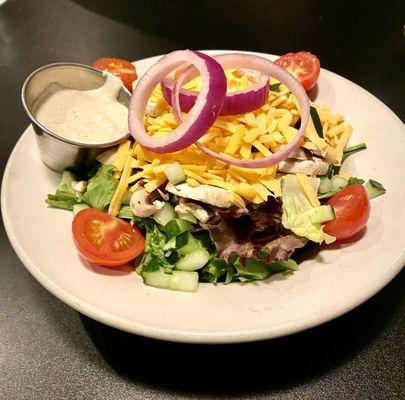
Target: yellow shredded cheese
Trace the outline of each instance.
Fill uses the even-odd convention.
[[[301,173],[297,173],[296,175],[298,180],[306,194],[311,203],[313,207],[318,207],[320,206],[320,202],[317,196],[317,194],[310,183],[309,183],[307,175]]]
[[[243,137],[244,137],[245,133],[245,129],[240,125],[238,125],[235,129],[234,133],[228,141],[228,143],[225,148],[224,152],[231,155],[234,155],[238,149]]]
[[[351,175],[350,174],[346,172],[340,171],[339,174],[339,176],[348,181],[351,177]]]
[[[155,190],[167,180],[166,176],[163,174],[160,176],[158,176],[154,179],[144,185],[145,190],[149,193],[153,192]]]
[[[263,134],[265,131],[263,133],[263,129],[257,128],[253,128],[249,130],[248,133],[243,136],[243,141],[247,143],[251,143],[256,140],[256,138]]]
[[[190,186],[195,187],[199,186],[200,184],[199,182],[192,178],[187,178],[186,180],[186,184],[187,182]]]
[[[120,180],[111,202],[108,209],[108,213],[115,216],[119,213],[121,206],[122,199],[126,192],[128,188],[128,179],[131,173],[132,169],[132,161],[133,161],[132,157],[128,153],[121,175]]]
[[[130,140],[126,140],[122,142],[121,142],[118,148],[117,156],[116,157],[114,161],[114,166],[117,171],[122,171],[124,167],[127,157],[130,152],[131,142]]]
[[[337,152],[339,165],[341,164],[343,156],[343,150],[344,148],[347,144],[352,132],[352,127],[348,125],[346,125],[338,141],[335,151]]]
[[[197,187],[203,184],[208,184],[229,190],[233,196],[234,204],[248,202],[261,203],[270,195],[281,196],[280,178],[277,174],[277,167],[251,169],[238,167],[224,163],[201,152],[194,144],[176,153],[156,154],[135,144],[132,150],[131,166],[134,170],[133,174],[127,177],[126,182],[132,191],[141,184],[150,192],[166,182],[164,171],[169,164],[176,162],[180,164],[186,176],[186,181],[190,186]],[[279,93],[270,91],[269,95],[262,107],[244,115],[220,116],[199,142],[213,151],[239,159],[246,160],[267,157],[278,151],[295,137],[298,130],[294,127],[299,119],[299,107],[296,99],[285,86],[281,84]],[[340,165],[345,147],[351,134],[351,128],[340,114],[332,114],[326,107],[315,105],[317,109],[324,133],[324,138],[319,137],[311,121],[306,130],[301,145],[310,150],[317,151],[325,155],[326,159],[336,165]],[[150,135],[158,137],[168,135],[178,124],[172,110],[164,98],[159,84],[152,93],[150,100],[154,102],[158,111],[153,116],[144,116],[145,128]],[[238,71],[229,69],[225,71],[230,92],[244,88],[255,83]],[[124,141],[119,147],[114,165],[118,176],[123,169],[129,150],[128,144]],[[311,187],[305,175],[300,181],[313,205],[318,204],[315,191]],[[202,82],[200,76],[184,85],[191,90],[200,90]],[[277,82],[271,78],[272,83]]]
[[[259,181],[277,197],[280,197],[282,192],[281,191],[281,183],[280,179],[276,179],[269,176],[264,176],[259,179]]]
[[[246,160],[250,159],[251,155],[251,144],[245,143],[243,143],[240,150],[240,153],[242,157],[242,159]]]
[[[272,152],[267,148],[260,142],[259,141],[255,141],[251,144],[265,157],[268,157],[272,155]]]

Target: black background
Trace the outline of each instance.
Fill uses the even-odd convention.
[[[153,399],[220,398],[251,399],[265,398],[288,399],[403,399],[405,371],[404,339],[405,325],[404,276],[403,272],[376,296],[355,310],[336,320],[314,329],[289,337],[260,343],[226,346],[203,346],[166,343],[138,337],[115,330],[80,315],[53,297],[32,278],[15,256],[0,224],[0,399]],[[28,122],[20,105],[20,88],[26,76],[34,69],[44,64],[62,60],[86,63],[103,56],[113,56],[136,60],[182,48],[205,49],[240,49],[278,54],[305,49],[318,55],[323,66],[361,85],[388,105],[400,118],[404,120],[405,56],[404,24],[405,12],[403,1],[372,2],[368,1],[237,1],[183,1],[8,0],[0,9],[0,169],[2,174],[9,154]]]

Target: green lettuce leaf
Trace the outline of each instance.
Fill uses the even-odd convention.
[[[213,258],[201,271],[201,280],[207,282],[216,283],[222,281],[227,284],[233,281],[247,282],[266,279],[270,275],[282,272],[287,273],[291,273],[298,269],[297,264],[294,260],[290,259],[286,261],[276,261],[271,263],[267,263],[261,260],[250,258],[247,259],[244,264],[238,259],[232,259],[229,263],[220,258]]]
[[[81,194],[75,191],[70,185],[65,182],[61,182],[57,188],[55,194],[48,194],[46,202],[49,206],[62,209],[73,210],[73,206],[82,202],[83,200]]]
[[[287,273],[293,273],[293,272],[298,270],[298,265],[296,261],[292,259],[289,259],[285,261],[282,260],[273,262],[274,263],[267,264],[271,274],[274,274],[282,272]]]
[[[216,255],[216,248],[210,237],[209,231],[205,230],[194,232],[193,231],[193,235],[209,253],[210,255],[210,259],[213,259]]]
[[[227,263],[224,259],[218,258],[213,258],[201,271],[202,276],[202,280],[207,282],[216,283],[224,277],[226,284],[230,283],[233,279],[235,273],[233,265]]]
[[[260,260],[250,258],[246,260],[244,266],[238,259],[234,264],[236,271],[235,278],[242,282],[246,282],[265,279],[269,276],[276,273],[283,272],[290,273],[298,269],[297,264],[294,260],[290,259],[286,261],[281,260],[270,263],[266,263]]]
[[[118,179],[114,175],[114,167],[109,165],[102,165],[94,177],[90,179],[88,183],[87,190],[83,196],[83,200],[91,207],[96,208],[104,212],[110,203],[117,188],[118,184]]]
[[[281,186],[282,190],[282,206],[283,210],[282,219],[282,223],[285,228],[289,229],[297,235],[308,238],[312,241],[319,243],[325,242],[328,243],[334,242],[335,238],[323,232],[322,224],[312,222],[310,217],[311,213],[314,208],[311,203],[296,176],[292,174],[288,174],[283,177]],[[314,186],[315,192],[317,192],[317,178],[309,178],[310,183]]]
[[[97,208],[104,212],[112,199],[118,185],[118,181],[114,176],[114,167],[112,166],[102,165],[97,172],[88,182],[87,189],[83,195],[72,188],[69,183],[63,180],[62,181],[57,188],[55,194],[50,194],[47,196],[46,203],[50,206],[63,209],[72,210],[74,205],[81,203],[84,203],[91,207]]]
[[[236,279],[242,282],[245,282],[257,280],[262,280],[268,277],[270,273],[269,269],[265,263],[259,260],[250,258],[246,260],[245,265],[243,265],[238,259],[234,264],[236,271],[236,276],[235,274]]]
[[[137,268],[138,274],[142,271],[147,272],[151,272],[159,269],[159,267],[164,267],[166,272],[170,272],[170,271],[174,266],[166,257],[165,251],[163,249],[164,245],[167,243],[168,239],[166,235],[158,229],[157,225],[150,227],[146,227],[146,240],[144,254],[139,266]]]
[[[130,206],[125,205],[121,207],[118,216],[118,218],[129,220],[129,221],[133,226],[134,222],[135,224],[136,218],[131,209]]]

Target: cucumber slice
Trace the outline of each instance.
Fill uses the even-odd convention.
[[[318,199],[325,199],[323,200],[328,199],[335,195],[338,191],[339,190],[334,190],[318,195]]]
[[[318,187],[318,192],[322,194],[331,191],[332,187],[331,181],[329,178],[325,177],[321,177],[320,180],[319,189]]]
[[[145,284],[151,286],[158,288],[161,288],[178,291],[193,292],[197,291],[198,283],[198,272],[178,271],[174,271],[170,274],[165,273],[161,267],[159,270],[151,272],[142,272],[141,275]]]
[[[366,183],[365,188],[369,199],[372,199],[377,197],[385,193],[386,193],[386,189],[382,186],[382,184],[374,180],[371,179]]]
[[[86,204],[75,204],[73,207],[73,215],[76,216],[78,212],[87,208],[88,208],[90,207]]]
[[[63,170],[61,181],[69,185],[74,181],[76,180],[76,176],[71,172],[67,170],[65,170],[64,172]]]
[[[176,247],[176,237],[171,237],[173,238],[169,239],[167,243],[163,246],[163,250],[165,251],[173,249],[177,248]]]
[[[168,179],[170,183],[174,185],[178,184],[186,180],[186,177],[179,163],[176,162],[171,164],[166,168],[164,172]]]
[[[309,217],[312,223],[322,223],[335,219],[335,213],[332,205],[323,205],[313,209]]]
[[[194,238],[192,234],[188,232],[184,232],[177,236],[176,237],[176,247],[179,254],[184,255],[185,255],[201,247],[199,242],[198,240]],[[184,236],[186,240],[183,240]]]
[[[169,221],[173,220],[176,216],[176,214],[173,207],[170,203],[166,202],[164,206],[151,217],[158,223],[163,226],[165,226]]]
[[[343,178],[339,176],[335,175],[330,179],[331,185],[331,189],[332,191],[337,190],[339,190],[345,187],[348,183],[348,181]]]
[[[187,271],[194,271],[199,269],[203,267],[208,261],[210,257],[208,251],[203,248],[198,248],[188,253],[182,258],[177,262],[176,267],[178,270]]]
[[[185,212],[187,213],[178,213],[179,218],[190,222],[194,224],[197,223],[197,219],[194,215],[189,212]]]
[[[189,232],[187,231],[185,231],[176,236],[175,237],[176,248],[179,249],[183,247],[187,246],[189,239]]]
[[[177,250],[179,254],[184,255],[200,247],[201,247],[199,241],[193,237],[193,235],[187,231],[185,231],[176,236],[174,236],[170,239],[168,241],[163,247],[164,251],[175,249]]]
[[[165,226],[165,230],[166,234],[170,237],[176,236],[183,232],[188,231],[191,229],[191,223],[188,221],[183,220],[178,218],[175,218],[168,222]]]

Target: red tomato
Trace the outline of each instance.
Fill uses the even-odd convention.
[[[345,187],[328,200],[326,204],[334,206],[335,215],[335,219],[326,223],[324,227],[324,232],[330,235],[335,236],[337,240],[348,239],[363,229],[366,224],[370,214],[370,203],[365,189],[362,185],[356,184],[358,185],[350,185]]]
[[[75,244],[79,252],[84,258],[90,262],[105,266],[117,266],[124,265],[138,256],[144,250],[145,244],[145,240],[139,229],[122,220],[93,208],[88,208],[79,212],[75,217],[72,224],[72,231]]]
[[[319,77],[320,71],[320,61],[316,56],[309,52],[303,51],[295,53],[288,53],[282,56],[274,62],[288,71],[296,77],[301,83],[306,91],[307,91],[314,87]]]
[[[133,81],[137,79],[137,75],[136,71],[135,66],[128,61],[122,59],[114,58],[101,58],[93,62],[92,66],[98,69],[102,70],[106,70],[120,78],[127,89],[132,93],[132,85]]]

